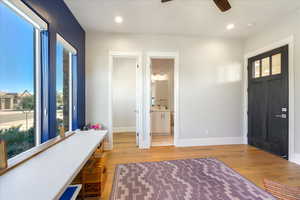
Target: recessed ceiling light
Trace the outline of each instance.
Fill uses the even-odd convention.
[[[233,24],[229,24],[226,26],[227,30],[230,30],[235,28],[235,25]]]
[[[120,16],[116,16],[115,18],[115,22],[119,24],[121,24],[123,22],[123,18]]]

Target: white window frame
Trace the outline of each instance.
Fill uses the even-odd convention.
[[[72,57],[73,55],[77,55],[77,52],[75,48],[60,35],[58,33],[56,39],[57,39],[57,43],[60,43],[63,47],[69,51],[69,130],[66,132],[72,132],[73,112],[73,68],[72,70],[73,62]]]
[[[42,91],[42,84],[41,75],[42,77],[41,66],[41,42],[40,31],[42,30],[35,29],[35,76],[35,111],[36,109],[35,116],[36,129],[35,140],[35,145],[37,146],[41,144],[42,124],[41,125],[42,115],[42,105],[41,101],[42,95],[41,97]]]
[[[35,13],[26,5],[21,1],[19,0],[0,0],[2,2],[9,8],[28,22],[35,28],[35,50],[34,48],[35,60],[34,64],[35,70],[35,75],[34,73],[35,82],[34,86],[35,90],[35,146],[39,146],[41,143],[41,115],[42,111],[41,104],[41,85],[42,87],[41,78],[42,74],[41,73],[41,39],[40,35],[41,31],[49,29],[48,28],[48,26],[46,22],[45,22]],[[16,159],[26,152],[30,151],[33,149],[32,148],[19,154],[9,159],[10,161],[12,158]]]
[[[46,22],[44,21],[35,13],[26,5],[21,1],[19,0],[0,0],[10,8],[15,11],[15,12],[26,20],[33,25],[36,29],[43,30],[47,30],[48,26]]]

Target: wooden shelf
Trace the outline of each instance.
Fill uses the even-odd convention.
[[[90,197],[101,197],[102,191],[103,191],[107,175],[106,164],[107,157],[107,153],[105,152],[104,151],[104,142],[102,142],[87,162],[83,168],[78,174],[72,183],[75,184],[82,184],[82,189],[79,196],[83,198]]]

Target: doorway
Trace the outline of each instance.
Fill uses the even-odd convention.
[[[146,91],[145,122],[145,132],[146,134],[145,143],[148,148],[152,146],[165,146],[176,145],[179,124],[177,123],[178,119],[178,57],[179,57],[177,52],[152,52],[147,54],[146,83]]]
[[[248,144],[252,145],[287,159],[289,158],[289,80],[289,66],[288,45],[266,52],[248,59]]]
[[[117,144],[119,147],[123,145],[135,147],[141,146],[142,134],[142,73],[140,65],[141,61],[141,55],[138,53],[110,52],[109,88],[109,132],[108,139],[111,150],[114,144]]]
[[[150,113],[151,121],[151,135],[152,137],[151,142],[151,146],[167,146],[174,145],[174,59],[158,58],[152,58],[151,61],[151,115]]]

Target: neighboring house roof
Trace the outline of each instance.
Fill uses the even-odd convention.
[[[0,91],[0,97],[5,95],[7,93]]]
[[[31,96],[33,95],[27,90],[26,89],[23,93],[19,94],[20,97]]]
[[[8,94],[6,94],[0,97],[3,98],[15,98],[19,96],[15,95],[7,93]]]
[[[19,93],[6,93],[6,95],[15,96],[19,95],[17,94]]]
[[[22,97],[20,98],[28,96],[32,96],[32,94],[27,90],[23,91],[25,92],[19,93],[8,93],[0,91],[0,97],[5,98],[15,98]]]

